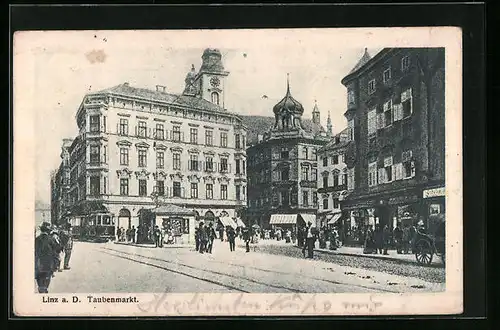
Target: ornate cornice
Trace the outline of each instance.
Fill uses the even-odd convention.
[[[116,171],[119,178],[130,178],[132,173],[132,171],[127,168],[122,168],[124,169],[118,170]]]

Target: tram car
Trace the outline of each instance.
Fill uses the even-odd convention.
[[[105,242],[115,239],[115,226],[114,221],[109,214],[94,214],[96,215],[82,216],[84,217],[75,218],[72,224],[72,234],[74,239],[82,241],[101,242]]]

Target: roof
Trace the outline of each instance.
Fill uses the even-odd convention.
[[[332,139],[325,145],[319,150],[321,151],[330,150],[342,148],[350,144],[350,140],[347,139],[348,132],[348,128],[346,128],[332,137]],[[340,137],[340,142],[336,142],[336,137]]]
[[[358,62],[349,73],[350,74],[354,73],[367,63],[371,58],[367,50],[367,48],[365,48],[364,54]]]
[[[212,103],[204,99],[193,96],[178,94],[172,94],[168,93],[144,88],[132,87],[127,82],[119,85],[95,92],[89,94],[89,95],[102,94],[107,93],[140,98],[184,106],[205,110],[229,113],[219,106]]]
[[[152,212],[158,214],[183,215],[195,215],[195,213],[193,210],[187,209],[183,207],[172,204],[168,204],[166,205],[161,205],[155,208],[150,210]]]
[[[247,140],[249,144],[256,143],[257,141],[258,134],[263,134],[269,130],[274,125],[275,121],[275,117],[261,116],[252,116],[240,115],[242,122],[247,128]],[[302,124],[305,131],[312,133],[315,135],[318,134],[324,130],[322,126],[318,124],[313,123],[311,119],[302,119]]]

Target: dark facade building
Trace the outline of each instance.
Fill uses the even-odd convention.
[[[257,135],[257,141],[251,141],[251,126],[248,122],[249,132],[249,142],[252,143],[247,150],[248,162],[247,174],[248,178],[248,208],[246,216],[248,224],[257,224],[264,228],[268,228],[273,224],[292,227],[296,225],[299,217],[305,222],[311,220],[316,226],[317,194],[317,149],[328,141],[329,137],[327,133],[320,124],[320,114],[316,105],[314,109],[312,122],[308,123],[308,127],[302,122],[303,106],[291,96],[289,84],[285,97],[273,107],[274,119],[266,122],[272,125]],[[243,118],[244,122],[254,118]],[[277,221],[272,221],[273,215]]]
[[[59,224],[68,210],[69,204],[70,173],[70,150],[73,140],[71,139],[63,139],[60,156],[61,158],[61,162],[59,166],[51,175],[51,204],[50,211],[51,209],[50,221],[54,224]]]
[[[402,225],[421,222],[427,224],[428,214],[445,213],[445,63],[444,48],[385,48],[372,58],[366,50],[362,58],[349,74],[343,78],[342,83],[347,89],[347,109],[345,116],[348,122],[348,134],[351,141],[346,151],[346,164],[349,172],[353,171],[355,189],[341,202],[341,208],[349,213],[350,227],[364,228],[368,225],[378,224],[392,228],[400,221]]]

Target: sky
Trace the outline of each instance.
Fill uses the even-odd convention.
[[[272,116],[272,107],[285,95],[287,73],[289,73],[292,96],[302,104],[305,110],[303,117],[309,119],[316,99],[320,111],[322,124],[326,125],[327,116],[330,111],[334,133],[345,129],[346,88],[339,82],[355,65],[362,55],[366,46],[371,56],[383,49],[370,38],[370,32],[363,29],[280,30],[123,31],[49,31],[17,33],[14,38],[14,81],[15,97],[22,98],[22,105],[30,110],[33,115],[35,142],[35,199],[50,204],[50,172],[59,166],[62,139],[75,137],[77,133],[76,112],[85,94],[128,82],[132,86],[155,89],[155,85],[164,85],[169,93],[181,93],[184,87],[184,79],[192,64],[199,70],[203,49],[208,48],[218,48],[222,52],[225,69],[230,72],[226,82],[225,106],[228,110],[239,114]]]

